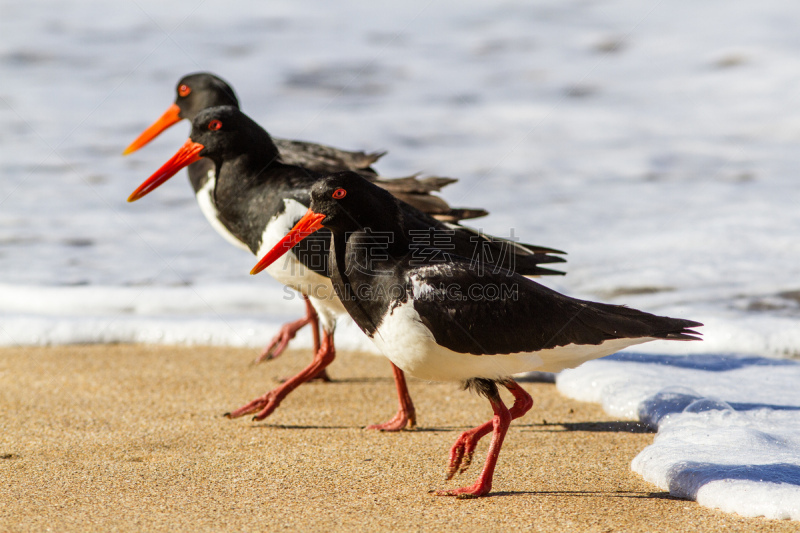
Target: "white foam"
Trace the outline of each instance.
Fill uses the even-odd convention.
[[[298,293],[273,283],[257,288],[244,284],[166,287],[153,286],[133,287],[86,286],[74,287],[20,286],[0,285],[0,346],[135,342],[165,344],[201,344],[263,348],[288,317],[300,317],[306,310]],[[365,335],[347,318],[343,316],[337,329],[336,341],[338,348],[378,352]],[[302,332],[291,342],[294,348],[309,348],[313,345],[310,333]]]
[[[740,356],[671,356],[651,354],[620,353],[561,373],[556,380],[560,392],[577,399],[602,403],[607,413],[623,418],[640,420],[658,431],[653,443],[634,459],[632,468],[646,479],[675,496],[697,500],[702,505],[748,516],[800,519],[800,386],[800,364],[792,361]]]

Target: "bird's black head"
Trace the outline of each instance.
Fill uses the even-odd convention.
[[[383,245],[402,246],[407,245],[402,226],[401,211],[396,199],[388,192],[373,184],[353,172],[348,171],[334,174],[321,179],[312,187],[310,209],[283,239],[276,244],[259,262],[250,273],[255,274],[266,268],[283,255],[297,243],[323,227],[331,230],[335,238],[348,234],[368,229],[378,237],[377,242]],[[389,240],[385,238],[387,233],[393,235]]]
[[[199,112],[192,122],[192,129],[190,135],[190,141],[202,145],[203,149],[199,152],[199,156],[210,158],[219,164],[223,160],[230,159],[243,154],[248,154],[255,158],[265,158],[265,160],[272,160],[278,158],[278,152],[269,134],[254,121],[234,106],[220,106],[205,109]]]
[[[201,111],[207,108],[221,106],[231,106],[239,108],[239,102],[233,90],[229,84],[214,74],[203,72],[186,75],[176,84],[176,93],[175,104],[180,109],[179,116],[183,119],[193,120]]]
[[[224,161],[245,155],[248,162],[263,170],[272,162],[278,160],[278,151],[268,133],[250,118],[233,106],[221,106],[206,109],[200,112],[192,122],[192,131],[190,137],[174,156],[137,188],[128,199],[130,203],[150,193],[173,176],[180,170],[204,157],[210,158],[219,167]]]
[[[393,231],[400,226],[400,210],[396,199],[387,191],[373,184],[354,172],[346,171],[333,174],[319,180],[311,189],[311,210],[316,213],[325,215],[321,225],[335,232],[353,232],[368,228],[377,231]]]
[[[123,151],[123,155],[127,155],[137,150],[147,144],[162,132],[183,119],[193,120],[200,111],[209,107],[226,105],[239,108],[238,100],[232,89],[224,80],[210,73],[195,73],[183,77],[176,86],[176,100],[157,120],[146,129]]]

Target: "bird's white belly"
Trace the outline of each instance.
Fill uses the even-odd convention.
[[[347,312],[335,293],[330,279],[307,268],[300,262],[294,254],[290,251],[269,266],[266,270],[273,278],[287,286],[307,296],[322,320],[323,325],[328,331],[332,331],[337,317]],[[284,199],[285,208],[283,212],[270,220],[265,229],[257,255],[259,260],[269,251],[289,232],[296,222],[307,212],[308,208],[295,200]]]
[[[214,229],[227,241],[235,246],[248,252],[251,252],[248,246],[231,233],[219,220],[219,212],[213,200],[213,196],[215,184],[215,171],[211,169],[208,173],[208,179],[201,189],[196,192],[196,199],[202,213]]]
[[[385,316],[372,340],[380,351],[397,366],[412,375],[421,379],[437,381],[462,381],[473,378],[502,379],[521,372],[536,371],[556,372],[578,366],[586,361],[612,354],[626,347],[656,339],[648,338],[610,340],[598,345],[570,345],[536,352],[492,355],[475,355],[455,352],[437,344],[432,334],[422,322],[410,299]]]

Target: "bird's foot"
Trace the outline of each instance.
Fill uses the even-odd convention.
[[[446,477],[447,480],[452,479],[456,473],[462,473],[467,470],[471,463],[480,436],[476,438],[476,433],[474,429],[461,434],[451,449],[448,469]]]
[[[401,407],[393,418],[386,422],[379,424],[374,424],[366,427],[366,429],[393,432],[400,431],[408,427],[408,429],[414,429],[416,426],[416,420],[415,413],[412,406],[411,412]]]
[[[252,420],[262,420],[271,414],[277,408],[280,403],[280,399],[275,391],[270,391],[264,395],[233,411],[225,414],[226,418],[234,419],[249,414],[256,413]]]
[[[278,333],[255,360],[256,364],[264,361],[274,359],[280,356],[287,347],[289,343],[296,335],[299,330],[309,323],[308,317],[296,321],[287,323],[283,325]]]
[[[491,490],[491,481],[488,482],[484,480],[483,476],[473,485],[468,487],[464,487],[456,489],[435,491],[435,495],[440,496],[453,496],[459,499],[467,499],[476,498],[487,495]]]

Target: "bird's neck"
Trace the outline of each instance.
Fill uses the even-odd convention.
[[[229,231],[247,245],[255,254],[261,244],[264,230],[271,218],[280,210],[285,189],[279,176],[274,176],[273,162],[254,158],[249,153],[238,157],[223,161],[217,166],[216,183],[211,196],[219,214],[219,220]]]
[[[195,193],[198,193],[207,183],[210,177],[209,172],[215,172],[216,163],[207,158],[202,158],[202,159],[190,165],[187,169],[190,183]]]
[[[335,291],[355,323],[370,337],[374,336],[381,320],[392,307],[407,300],[408,289],[405,279],[399,275],[400,267],[404,260],[404,255],[396,255],[398,242],[386,242],[390,235],[381,236],[373,231],[364,230],[349,234],[332,232],[332,238],[330,254],[331,278]]]

